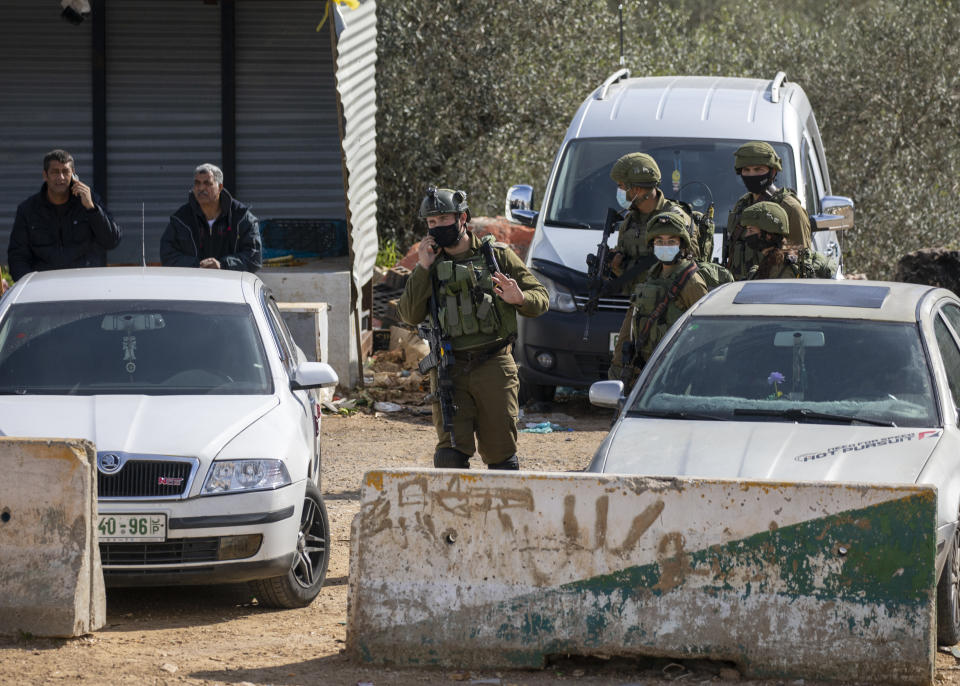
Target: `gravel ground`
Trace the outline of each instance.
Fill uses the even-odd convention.
[[[25,636],[0,637],[0,684],[69,683],[100,684],[213,684],[351,685],[369,683],[375,686],[454,683],[538,686],[563,682],[625,686],[733,682],[771,685],[783,682],[739,680],[739,674],[718,664],[656,660],[635,661],[576,659],[556,663],[541,671],[482,672],[369,668],[352,664],[344,657],[350,522],[358,510],[359,485],[364,471],[384,467],[431,467],[434,432],[428,417],[406,413],[383,415],[324,416],[323,488],[332,530],[331,558],[326,584],[315,602],[308,608],[283,611],[260,609],[242,586],[109,590],[107,626],[92,635],[70,640],[37,639]],[[521,434],[519,451],[524,469],[547,471],[582,471],[607,431],[611,411],[591,408],[581,395],[553,404],[552,413],[525,416],[522,421],[550,421],[575,430],[548,434]],[[942,651],[937,656],[936,684],[960,684],[960,660]]]

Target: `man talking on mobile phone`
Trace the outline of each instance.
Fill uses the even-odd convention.
[[[39,192],[29,197],[18,206],[8,248],[8,259],[11,276],[14,281],[31,272],[70,268],[106,266],[106,251],[116,248],[121,239],[121,230],[90,187],[80,181],[75,172],[73,158],[66,150],[54,149],[43,157],[43,184]]]

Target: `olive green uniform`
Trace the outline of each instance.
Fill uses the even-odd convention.
[[[788,253],[778,273],[763,277],[759,276],[759,264],[753,264],[744,280],[773,279],[814,278],[832,278],[838,269],[834,260],[816,251],[805,249],[796,254]]]
[[[629,375],[628,386],[632,385],[645,363],[650,357],[654,349],[670,327],[680,318],[682,314],[708,291],[706,283],[697,271],[692,274],[674,298],[670,300],[666,310],[649,328],[645,340],[640,340],[642,329],[657,306],[665,297],[673,284],[692,263],[690,259],[680,259],[668,275],[663,274],[663,263],[657,263],[647,271],[645,280],[631,296],[631,308],[634,314],[630,324],[630,339],[637,348],[635,364]],[[620,344],[608,378],[615,379],[623,378],[623,361],[620,357]]]
[[[656,188],[657,201],[655,207],[648,213],[642,213],[635,209],[631,208],[618,228],[618,238],[615,250],[624,256],[619,269],[613,271],[617,277],[630,270],[638,261],[652,259],[653,254],[648,242],[646,227],[652,217],[665,211],[675,211],[681,213],[692,226],[692,221],[679,204],[665,197],[661,190]],[[624,286],[621,292],[626,295],[633,293],[637,286],[646,278],[647,270],[643,270],[637,276]],[[695,259],[699,259],[698,250],[698,238],[695,225],[690,240]]]
[[[660,190],[656,188],[657,202],[655,208],[648,213],[642,213],[633,208],[629,211],[619,228],[616,250],[624,256],[620,269],[612,270],[618,278],[641,260],[654,260],[652,250],[648,244],[646,227],[650,219],[655,215],[665,211],[677,211],[690,219],[679,204],[665,197]],[[632,304],[626,312],[619,331],[612,364],[616,364],[616,370],[612,367],[608,374],[610,378],[620,379],[620,344],[629,337],[634,312]],[[626,284],[621,292],[625,295],[629,295],[639,288],[647,277],[648,270],[643,270]],[[691,239],[692,248],[697,251],[698,238],[695,234]]]
[[[758,202],[766,201],[775,202],[783,208],[788,217],[789,233],[785,240],[787,244],[809,249],[812,245],[810,224],[808,215],[793,192],[788,189],[775,189],[756,200],[751,192],[740,197],[729,214],[727,225],[727,235],[730,241],[728,256],[728,267],[736,280],[743,280],[754,266],[760,262],[760,255],[745,245],[744,227],[741,222],[741,216],[744,210]]]
[[[438,281],[441,328],[450,336],[455,361],[450,371],[454,386],[454,401],[457,406],[453,429],[456,441],[456,450],[470,456],[478,451],[485,465],[498,464],[516,454],[519,380],[509,345],[516,333],[516,315],[535,317],[545,312],[549,304],[547,291],[526,268],[517,255],[507,245],[494,243],[494,253],[501,272],[515,280],[524,296],[523,303],[516,306],[508,304],[494,294],[491,276],[480,252],[481,239],[470,233],[470,249],[461,255],[451,256],[442,250],[428,271],[417,265],[411,274],[398,303],[398,312],[404,322],[415,326],[428,317],[433,278]],[[433,419],[438,438],[437,449],[451,448],[450,434],[444,431],[439,401],[433,403]],[[436,391],[436,369],[430,372],[431,390]]]

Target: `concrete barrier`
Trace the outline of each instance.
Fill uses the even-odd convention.
[[[934,673],[936,491],[933,487],[758,482],[581,474],[516,473],[433,470],[370,471],[362,484],[361,510],[352,524],[347,635],[348,654],[357,661],[380,664],[483,668],[541,667],[551,655],[650,656],[730,661],[749,677],[822,679],[929,685]]]
[[[0,633],[27,633],[37,636],[77,636],[102,628],[106,617],[105,590],[95,529],[97,520],[96,453],[93,444],[82,440],[0,438],[0,518]]]

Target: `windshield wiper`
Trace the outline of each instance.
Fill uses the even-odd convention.
[[[544,223],[549,225],[564,228],[577,228],[581,229],[594,230],[594,227],[588,223],[584,222],[574,222],[558,220],[549,220]]]
[[[815,420],[825,420],[851,424],[857,422],[876,426],[897,427],[896,423],[889,421],[878,420],[839,414],[817,412],[806,408],[772,409],[745,409],[741,408],[733,411],[734,416],[755,416],[780,417],[796,421]]]
[[[634,410],[632,409],[627,412],[627,417],[635,417],[640,416],[667,419],[693,420],[716,421],[728,421],[728,418],[724,417],[701,413],[689,412],[680,410],[674,411],[648,410]]]

